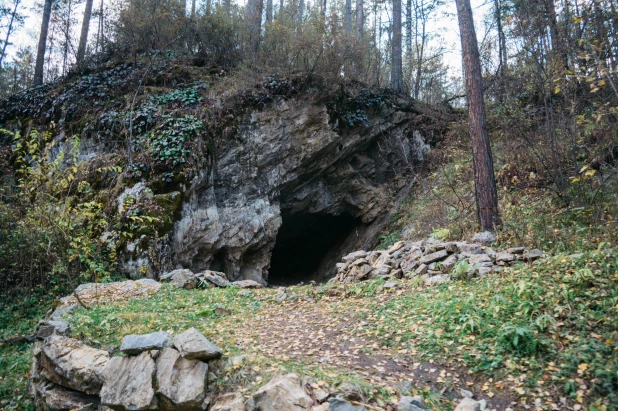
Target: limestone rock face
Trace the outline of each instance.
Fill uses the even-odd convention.
[[[109,354],[105,351],[89,347],[77,340],[59,335],[53,335],[47,338],[40,351],[41,375],[50,381],[62,386],[83,392],[92,395],[98,394],[103,384],[103,372],[109,360]]]
[[[247,411],[278,411],[282,410],[293,411],[297,411],[310,410],[313,403],[312,399],[308,396],[301,384],[301,379],[295,374],[289,374],[275,377],[255,393],[253,397],[247,405]]]
[[[102,404],[116,410],[145,410],[154,409],[157,405],[157,400],[153,386],[153,378],[155,374],[155,363],[148,352],[144,352],[139,355],[134,357],[115,357],[110,360],[104,372],[104,383],[100,393]]]
[[[131,355],[136,355],[144,351],[155,349],[160,350],[172,346],[172,337],[166,332],[156,332],[143,335],[128,335],[123,338],[120,350],[126,354]]]
[[[176,349],[166,348],[159,356],[156,361],[156,369],[157,393],[161,394],[166,400],[170,402],[171,408],[186,410],[201,410],[201,406],[205,399],[207,384],[208,366],[206,363],[196,360],[191,360],[181,357]]]
[[[222,351],[215,345],[206,339],[199,331],[194,328],[190,328],[184,332],[174,337],[174,345],[182,357],[189,359],[194,359],[207,360],[216,359],[222,356]]]

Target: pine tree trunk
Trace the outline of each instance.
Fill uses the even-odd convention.
[[[52,6],[52,0],[45,0],[43,12],[41,28],[37,51],[37,56],[35,65],[34,84],[36,86],[43,84],[43,75],[45,59],[46,45]]]
[[[506,40],[503,28],[502,21],[502,6],[500,0],[494,0],[495,13],[495,17],[497,26],[498,37],[499,55],[500,73],[503,77],[505,75],[507,67],[507,59]]]
[[[396,91],[402,91],[402,44],[401,21],[401,0],[393,0],[393,30],[392,53],[391,87]]]
[[[412,0],[407,0],[406,7],[406,50],[407,54],[411,56],[412,50]]]
[[[472,148],[475,184],[475,192],[477,211],[477,216],[481,230],[495,231],[496,227],[500,224],[497,192],[494,173],[492,154],[487,129],[485,107],[483,96],[482,74],[477,40],[474,25],[470,0],[456,0],[461,40],[469,115],[469,127],[472,143]]]
[[[364,8],[363,0],[356,0],[356,37],[357,39],[361,39],[363,34],[364,22],[364,11],[363,6]]]
[[[77,55],[77,63],[78,67],[82,67],[85,55],[90,21],[92,12],[93,0],[86,0],[85,10],[83,19],[81,32],[79,45]]]
[[[351,34],[352,30],[352,0],[346,0],[345,7],[345,30],[346,34]]]

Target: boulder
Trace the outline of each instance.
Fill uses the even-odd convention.
[[[213,284],[218,287],[227,287],[231,284],[227,279],[225,273],[207,270],[197,274],[197,277],[205,280]]]
[[[210,410],[211,411],[245,411],[245,401],[242,395],[238,393],[230,393],[219,396],[214,404]]]
[[[496,236],[492,233],[488,231],[483,231],[485,232],[476,233],[472,238],[471,242],[477,244],[484,245],[482,246],[487,246],[492,244],[496,242]]]
[[[132,357],[115,357],[110,360],[104,372],[104,383],[100,395],[102,404],[116,410],[145,410],[156,409],[157,405],[157,400],[153,386],[153,380],[155,373],[155,362],[147,352],[142,352],[140,355]]]
[[[534,249],[526,252],[523,256],[524,259],[530,262],[530,261],[534,261],[540,258],[544,255],[543,251],[542,251],[538,249]]]
[[[67,335],[70,333],[71,327],[67,321],[59,319],[55,320],[49,320],[39,321],[36,328],[35,333],[36,338],[43,340],[52,335],[53,334],[63,335]]]
[[[155,349],[160,350],[172,346],[172,337],[166,332],[155,332],[150,334],[140,335],[128,335],[123,338],[120,350],[124,353],[130,355],[136,355],[141,353],[141,352]]]
[[[490,274],[494,271],[492,267],[478,267],[478,270],[477,270],[479,277],[483,278]]]
[[[469,257],[469,264],[474,265],[474,264],[485,263],[492,263],[492,258],[485,254],[474,254]]]
[[[40,351],[41,375],[47,379],[59,385],[91,395],[95,395],[99,393],[103,384],[103,371],[109,360],[108,352],[89,347],[74,339],[54,334],[47,338]]]
[[[443,273],[447,273],[451,271],[454,267],[456,264],[458,260],[457,256],[454,254],[448,257],[441,263],[440,268]]]
[[[157,388],[156,392],[164,397],[164,401],[173,407],[184,410],[200,410],[203,403],[206,398],[206,394],[208,370],[208,365],[202,361],[186,359],[180,356],[179,352],[171,348],[165,348],[156,360],[156,374]]]
[[[355,405],[350,402],[338,397],[334,398],[330,398],[328,401],[329,405],[329,411],[368,411],[365,407],[361,405]]]
[[[495,258],[496,260],[496,262],[510,262],[515,260],[516,258],[517,257],[513,254],[506,252],[500,252],[498,253],[497,253]]]
[[[417,396],[413,397],[409,396],[402,396],[399,402],[398,411],[422,411],[426,409],[425,406],[424,401],[421,397]]]
[[[446,283],[451,281],[451,276],[447,274],[438,274],[425,279],[424,281],[425,285],[430,286],[442,284]]]
[[[428,266],[426,264],[422,264],[415,270],[415,274],[417,275],[421,275],[425,274],[428,270]]]
[[[448,252],[444,249],[424,256],[420,259],[420,263],[423,264],[429,264],[443,259],[447,257],[448,256]]]
[[[218,358],[222,356],[222,350],[210,342],[195,328],[191,328],[174,337],[173,341],[176,348],[182,357],[189,359],[209,360]]]
[[[231,283],[230,285],[242,288],[261,288],[265,287],[261,284],[253,280],[242,280],[240,281],[236,281]]]
[[[301,379],[295,374],[286,374],[288,375],[276,376],[264,386],[257,391],[247,405],[247,411],[280,411],[284,410],[289,411],[297,411],[310,410],[313,404],[313,400],[308,396],[301,384]]]
[[[196,287],[198,283],[197,277],[191,270],[185,269],[178,269],[180,270],[175,270],[168,274],[171,283],[176,286],[180,288],[188,289],[192,289]]]
[[[465,398],[461,400],[461,401],[457,406],[454,411],[480,411],[481,409],[481,404],[478,402],[470,398]]]
[[[514,247],[506,250],[507,253],[511,254],[515,254],[519,255],[520,254],[524,254],[527,250],[527,248],[525,247]]]

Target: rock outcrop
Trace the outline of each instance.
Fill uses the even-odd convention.
[[[149,230],[129,241],[114,238],[111,232],[102,237],[112,247],[117,246],[122,270],[134,279],[145,275],[157,279],[160,272],[183,268],[198,273],[207,270],[224,272],[228,281],[249,280],[265,285],[269,279],[272,253],[282,227],[299,215],[348,219],[346,229],[339,233],[342,237],[320,256],[322,272],[334,275],[333,262],[375,233],[367,228],[390,209],[391,201],[408,183],[414,166],[423,161],[431,145],[439,141],[452,117],[449,112],[380,91],[373,92],[355,84],[324,84],[323,79],[302,76],[281,81],[286,90],[273,89],[271,82],[214,100],[203,95],[185,111],[155,104],[158,95],[147,96],[149,89],[134,90],[136,85],[175,75],[172,67],[152,67],[137,63],[120,65],[56,84],[33,89],[0,103],[0,122],[6,127],[18,130],[25,118],[37,120],[31,127],[51,130],[57,147],[68,147],[67,136],[80,131],[80,171],[111,157],[123,171],[110,191],[108,202],[117,204],[116,214],[124,214],[129,200],[139,202],[146,199],[161,209],[159,217],[165,227],[157,237]],[[187,151],[196,150],[187,156],[186,166],[153,165],[153,158],[128,164],[130,145],[136,154],[144,150],[140,139],[148,139],[154,126],[165,126],[165,119],[180,119],[198,112]],[[193,79],[183,77],[178,85],[217,83],[201,70]],[[179,274],[173,281],[187,288],[196,286],[194,281]],[[128,93],[140,95],[138,106],[126,107]],[[94,96],[101,105],[90,104]],[[185,70],[187,77],[195,73]]]

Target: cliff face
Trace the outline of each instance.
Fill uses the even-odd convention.
[[[335,91],[323,84],[303,84],[288,82],[286,92],[272,90],[256,104],[256,98],[239,100],[210,98],[199,99],[182,113],[210,113],[195,116],[208,132],[195,135],[186,147],[193,158],[189,172],[167,171],[168,178],[152,178],[157,173],[125,175],[114,199],[121,214],[126,198],[164,197],[178,206],[164,211],[169,227],[164,236],[145,234],[119,246],[123,270],[132,277],[143,275],[157,277],[159,272],[176,268],[189,268],[196,272],[207,269],[222,271],[232,280],[249,279],[261,282],[296,282],[334,275],[334,264],[341,256],[364,242],[371,233],[367,228],[387,213],[392,201],[410,179],[413,167],[421,162],[432,144],[437,142],[447,123],[447,115],[427,107],[415,106],[413,102],[342,85]],[[75,96],[75,89],[83,79],[60,88],[39,89],[36,96],[18,98],[0,105],[0,122],[25,128],[24,115],[38,116],[37,124],[58,123],[54,138],[60,140],[75,132],[76,109],[74,100],[58,103],[58,92]],[[112,154],[122,156],[126,170],[135,169],[131,162],[139,162],[123,148],[133,144],[132,152],[139,153],[141,140],[124,132],[125,146],[113,144],[114,122],[104,121],[110,110],[109,105],[98,109],[89,106],[88,116],[98,119],[95,125],[82,128],[81,159],[85,163],[98,161]],[[178,107],[159,108],[152,116],[182,116]],[[34,105],[36,100],[40,107],[55,107],[46,115],[33,109],[17,109],[18,104]],[[117,90],[113,101],[130,100],[130,86],[124,93]],[[143,245],[155,241],[156,254]],[[116,103],[115,112],[122,110],[122,103]],[[54,94],[55,103],[46,102]]]

